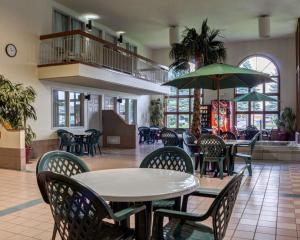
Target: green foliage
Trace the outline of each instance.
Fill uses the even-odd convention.
[[[157,100],[151,100],[150,105],[150,124],[155,126],[159,126],[162,127],[163,125],[163,104],[161,100],[159,99],[155,99]]]
[[[180,72],[189,70],[189,62],[196,62],[196,69],[202,66],[210,64],[224,61],[226,57],[226,50],[223,41],[219,40],[222,39],[220,30],[211,29],[208,25],[207,19],[203,21],[199,34],[195,28],[186,28],[183,33],[183,38],[181,42],[173,44],[170,53],[170,58],[174,61],[170,67],[174,67],[174,70]]]
[[[32,126],[27,125],[29,126],[25,129],[25,145],[27,146],[31,146],[32,142],[36,137],[36,135],[33,131],[31,127]]]
[[[279,119],[277,119],[276,124],[278,128],[280,128],[289,133],[294,133],[296,130],[296,115],[294,114],[292,109],[288,107],[286,107],[281,113]]]
[[[27,127],[26,123],[28,119],[32,119],[37,120],[36,112],[32,104],[34,103],[36,96],[35,90],[31,87],[24,87],[23,84],[17,84],[13,83],[7,79],[2,75],[0,75],[0,121],[3,122],[9,123],[13,129],[25,129],[26,135],[29,134],[28,139],[32,139],[36,136],[34,135],[30,127]]]
[[[190,62],[195,63],[195,69],[199,69],[200,67],[215,63],[220,63],[224,61],[226,57],[226,49],[225,49],[220,30],[212,29],[208,26],[207,19],[202,22],[202,25],[199,32],[194,28],[186,28],[183,34],[183,38],[181,42],[173,44],[169,55],[173,62],[170,67],[170,69],[180,75],[190,71]],[[194,94],[194,110],[192,124],[192,133],[197,136],[200,134],[198,130],[201,125],[200,112],[200,106],[201,108],[200,99],[200,89],[195,89]]]

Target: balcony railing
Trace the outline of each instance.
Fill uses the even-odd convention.
[[[168,68],[158,64],[151,60],[139,55],[87,33],[80,30],[71,31],[40,36],[41,41],[39,67],[44,66],[77,63],[81,63],[91,65],[97,67],[104,67],[132,75],[138,78],[160,84],[167,81]]]

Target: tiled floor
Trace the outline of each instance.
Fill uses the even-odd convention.
[[[300,163],[270,162],[255,162],[254,167],[254,172],[252,177],[245,176],[228,228],[226,238],[228,240],[244,239],[275,240],[293,240],[300,239]],[[37,187],[34,170],[35,164],[28,165],[28,172],[20,172],[0,169],[0,240],[4,239],[15,240],[41,239],[46,240],[51,238],[53,222],[49,207],[41,201],[41,197]],[[104,155],[91,158],[84,158],[92,170],[112,168],[131,167],[136,167],[147,153],[152,151],[156,146],[148,146],[146,145],[136,150],[104,150]],[[212,200],[200,198],[192,198],[189,205],[189,211],[203,213],[209,206]],[[228,181],[230,177],[225,177],[224,181],[214,178],[205,177],[200,179],[202,187],[209,187],[222,188]],[[238,164],[238,168],[243,165]],[[199,172],[195,174],[199,177]],[[206,224],[211,224],[208,220]]]

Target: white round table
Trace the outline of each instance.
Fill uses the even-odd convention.
[[[188,194],[200,187],[199,179],[193,175],[181,172],[169,170],[145,168],[124,168],[122,169],[113,169],[87,172],[73,176],[73,178],[89,187],[97,193],[107,201],[118,202],[122,203],[127,202],[143,202],[146,206],[146,222],[143,222],[142,216],[137,223],[137,232],[142,235],[137,235],[137,239],[149,239],[151,234],[152,212],[152,201],[174,198],[179,198],[184,195]]]
[[[125,168],[121,169],[112,169],[88,172],[77,175],[73,177],[75,179],[89,187],[106,200],[116,202],[141,202],[159,200],[179,197],[191,193],[200,186],[198,178],[190,174],[169,170],[145,168]]]

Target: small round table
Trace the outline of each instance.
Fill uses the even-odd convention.
[[[73,176],[73,178],[89,187],[97,193],[107,201],[118,202],[122,203],[127,202],[143,202],[146,206],[146,223],[142,222],[142,217],[137,223],[137,239],[149,239],[151,234],[152,210],[152,201],[173,198],[177,198],[190,193],[200,187],[199,179],[193,175],[181,172],[169,170],[145,168],[125,168],[121,169],[113,169],[89,172],[88,172]]]

